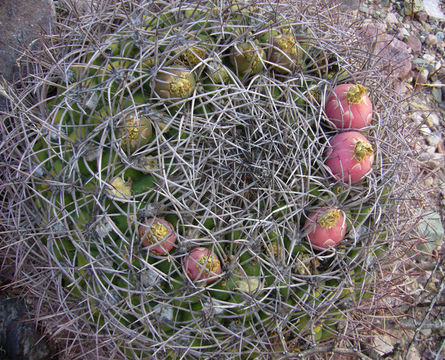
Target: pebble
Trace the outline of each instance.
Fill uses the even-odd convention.
[[[392,13],[388,13],[387,18],[386,16],[385,22],[390,25],[398,24],[399,22],[397,17],[396,14],[391,12]]]
[[[359,9],[360,11],[361,12],[367,14],[368,14],[369,10],[369,8],[367,6],[363,5],[361,5]]]
[[[440,32],[442,31],[438,32],[437,31],[436,35],[438,43],[439,44],[443,42],[445,38],[445,36],[444,32]]]
[[[422,135],[427,136],[431,135],[432,133],[431,129],[427,126],[429,125],[424,124],[422,126],[421,124],[420,130],[419,130]]]
[[[427,115],[426,120],[426,124],[431,128],[435,127],[440,125],[440,120],[439,116],[435,113],[431,113]]]
[[[444,163],[444,155],[439,153],[432,153],[424,152],[419,155],[418,159],[425,167],[430,169],[433,170],[437,168],[443,168],[445,164]]]
[[[424,11],[423,2],[422,0],[405,0],[404,3],[404,14],[407,16],[413,16],[419,12]]]
[[[440,142],[442,141],[442,137],[440,135],[434,134],[432,134],[426,137],[426,139],[427,143],[431,146],[433,147],[437,147]]]
[[[406,42],[406,43],[413,53],[418,53],[420,52],[422,47],[422,43],[418,37],[414,35],[409,35],[409,33]]]
[[[437,45],[438,41],[438,40],[437,36],[433,34],[429,34],[426,39],[426,41],[425,41],[427,45],[432,46],[433,46]]]
[[[442,95],[443,90],[445,87],[440,81],[436,81],[432,84],[435,85],[439,85],[437,86],[432,88],[432,94],[435,101],[440,104],[444,100],[443,97],[443,93]]]
[[[411,119],[414,123],[415,125],[420,126],[423,122],[424,121],[422,115],[416,112],[415,112],[411,114]]]
[[[421,247],[425,247],[430,251],[434,250],[438,246],[442,243],[444,236],[444,229],[441,220],[441,215],[435,212],[431,212],[433,213],[426,214],[422,220],[417,227],[416,230],[420,235],[424,237],[426,243],[420,245]]]

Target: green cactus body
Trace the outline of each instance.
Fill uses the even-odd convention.
[[[367,182],[353,186],[333,184],[324,167],[324,149],[332,133],[325,129],[321,106],[326,100],[326,90],[349,74],[360,78],[346,58],[324,48],[325,34],[301,18],[293,8],[280,3],[286,11],[265,2],[178,2],[154,1],[148,6],[118,7],[95,26],[76,26],[67,35],[67,55],[54,64],[64,46],[52,49],[53,65],[41,76],[52,85],[37,85],[29,94],[41,92],[39,105],[26,112],[27,120],[17,126],[26,129],[27,148],[19,174],[30,168],[25,192],[36,211],[33,232],[44,252],[57,283],[63,310],[71,303],[79,304],[67,325],[74,334],[77,323],[85,324],[77,338],[103,344],[104,356],[114,352],[133,360],[152,356],[168,359],[199,359],[203,358],[252,359],[287,357],[344,337],[340,324],[353,320],[344,310],[374,296],[374,288],[365,289],[372,278],[370,263],[387,252],[391,229],[386,229],[383,212],[392,202],[388,179],[391,151],[380,155],[376,170]],[[308,244],[304,225],[309,213],[329,204],[344,209],[350,231],[337,249],[315,250]],[[183,260],[191,250],[198,247],[213,249],[223,268],[215,282],[194,282],[183,270]],[[171,223],[177,239],[172,249],[158,255],[144,246],[138,231],[147,218],[162,218]],[[377,126],[368,131],[377,140],[387,126]],[[86,37],[82,30],[92,27],[96,30]],[[379,144],[379,152],[386,148],[386,139]],[[299,36],[296,29],[309,27]],[[363,326],[356,321],[353,328]]]

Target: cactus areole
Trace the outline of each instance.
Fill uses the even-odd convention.
[[[366,88],[359,84],[343,84],[335,87],[326,104],[324,112],[334,126],[339,129],[360,129],[366,127],[371,123],[373,111],[372,104],[366,92]]]
[[[346,183],[356,184],[361,182],[364,176],[371,170],[374,160],[374,151],[372,146],[366,138],[365,136],[355,131],[350,131],[338,134],[331,139],[330,146],[326,152],[326,159],[325,163],[330,170],[335,178]]]
[[[345,218],[341,210],[334,208],[325,207],[318,210],[311,214],[307,220],[304,227],[305,230],[310,230],[307,236],[307,238],[314,248],[319,249],[326,249],[337,246],[343,239],[346,233],[346,227]]]
[[[198,247],[191,250],[189,254],[185,257],[183,263],[184,271],[192,281],[196,282],[204,280],[207,284],[217,279],[221,272],[221,264],[216,254],[211,251],[210,249],[202,247]]]
[[[142,242],[142,247],[149,247],[150,253],[157,255],[164,255],[168,254],[173,247],[176,241],[176,235],[172,224],[166,220],[162,218],[147,218],[139,227],[139,237]]]

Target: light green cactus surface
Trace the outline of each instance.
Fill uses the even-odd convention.
[[[73,334],[72,343],[85,341],[100,358],[133,359],[263,359],[289,359],[318,347],[336,344],[355,350],[359,334],[366,334],[373,325],[363,314],[374,307],[380,274],[374,264],[395,245],[392,241],[395,226],[396,196],[392,184],[399,179],[399,161],[393,147],[403,143],[396,132],[397,120],[388,109],[394,104],[378,74],[369,65],[367,54],[351,33],[320,27],[320,12],[270,1],[232,2],[216,1],[130,1],[113,8],[102,7],[95,15],[62,19],[69,31],[61,27],[63,46],[53,45],[46,54],[51,60],[41,64],[42,82],[33,85],[40,98],[38,105],[27,109],[24,115],[27,143],[22,160],[29,165],[26,192],[30,208],[34,209],[32,237],[47,266],[52,288],[57,290],[60,311],[67,314],[58,325]],[[375,146],[376,163],[362,183],[352,186],[334,181],[323,161],[329,138],[334,135],[323,112],[323,104],[334,85],[354,81],[366,84],[378,114],[366,134]],[[323,206],[334,206],[344,211],[349,232],[338,247],[319,252],[308,243],[303,225],[311,212]],[[177,240],[167,255],[157,255],[142,246],[138,231],[145,218],[163,218],[172,224]],[[222,269],[215,281],[194,283],[183,270],[183,258],[194,247],[208,247],[218,256]],[[67,350],[75,352],[84,347],[74,345]],[[293,48],[286,54],[285,41]],[[266,34],[278,33],[274,41]],[[314,359],[323,354],[312,352]]]

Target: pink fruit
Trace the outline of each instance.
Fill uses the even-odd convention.
[[[346,225],[345,218],[341,210],[334,208],[325,207],[318,210],[311,214],[304,225],[304,230],[310,230],[307,236],[308,239],[314,248],[325,249],[338,245],[343,239],[346,233]]]
[[[216,280],[221,273],[221,264],[216,254],[207,248],[202,247],[198,247],[191,250],[189,254],[184,258],[183,263],[183,267],[189,278],[193,281],[197,281],[204,280],[208,283]]]
[[[374,154],[372,146],[366,138],[365,136],[355,131],[350,131],[338,134],[331,139],[330,146],[325,153],[326,159],[325,164],[331,171],[333,175],[337,180],[341,180],[346,183],[356,184],[361,182],[364,176],[370,171],[374,161]]]
[[[332,92],[325,106],[325,113],[331,122],[339,129],[360,129],[367,126],[371,123],[373,110],[371,101],[370,100],[366,93],[366,88],[361,85],[347,84],[343,84],[335,87]]]
[[[147,218],[139,228],[139,237],[142,242],[142,246],[146,247],[150,247],[150,252],[156,255],[163,255],[168,254],[173,247],[176,241],[176,235],[172,224],[166,220],[162,218]]]

